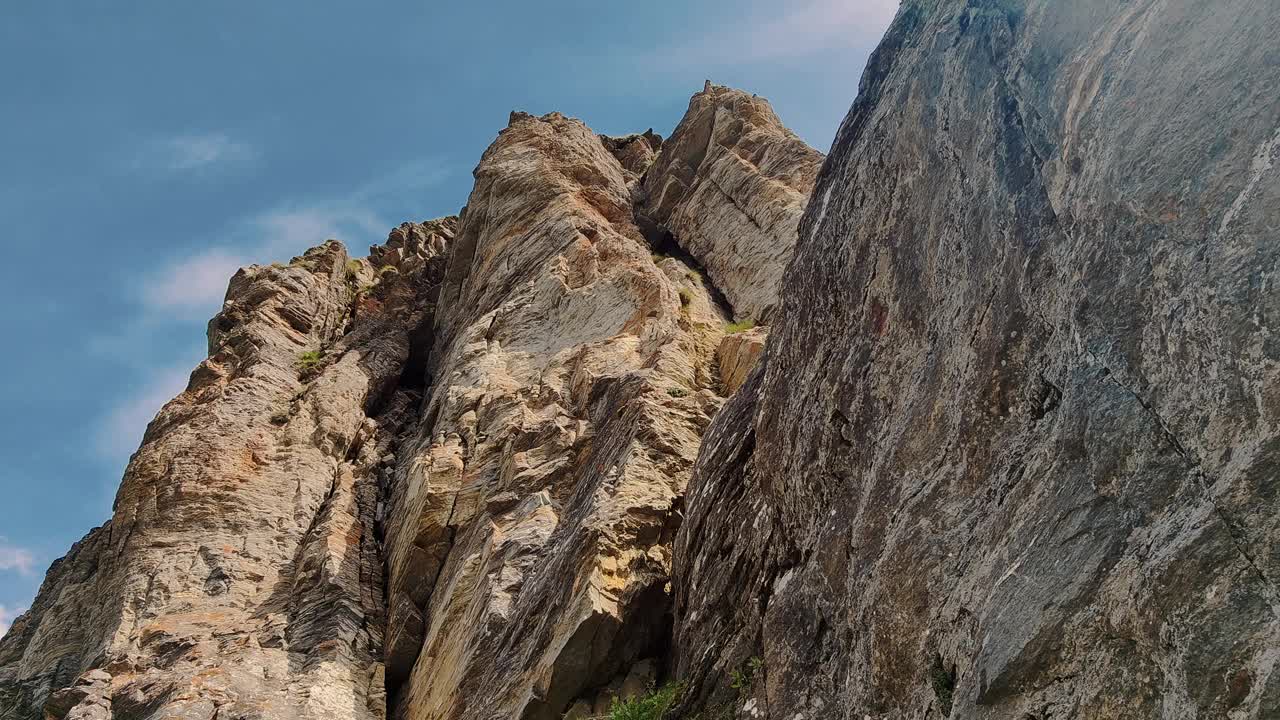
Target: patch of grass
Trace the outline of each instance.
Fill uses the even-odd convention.
[[[687,307],[693,302],[693,294],[688,288],[679,288],[678,293],[680,301],[682,307]]]
[[[661,720],[667,711],[672,708],[679,697],[681,687],[673,683],[651,691],[644,695],[623,700],[615,698],[607,716],[607,720]]]
[[[734,697],[726,701],[705,706],[698,712],[691,716],[687,716],[689,720],[732,720],[735,716],[734,707],[753,687],[760,677],[764,669],[764,660],[757,656],[752,656],[742,667],[729,672],[730,686],[734,692]]]
[[[750,319],[746,319],[744,320],[730,323],[725,325],[724,330],[726,334],[733,334],[754,328],[756,325],[755,321]]]
[[[740,691],[749,690],[753,685],[757,676],[763,667],[763,660],[759,657],[751,657],[744,667],[740,669],[733,670],[730,677],[731,680],[730,685],[733,689]]]
[[[689,391],[683,388],[670,388],[666,391],[669,396],[676,398],[681,398],[685,397],[689,395]]]
[[[307,375],[315,372],[320,369],[324,361],[324,351],[316,350],[301,352],[294,364],[300,374]]]
[[[362,262],[357,259],[352,259],[347,261],[346,268],[348,275],[357,275],[361,270],[363,266]]]
[[[388,275],[392,273],[399,273],[398,269],[394,266],[390,265],[386,265],[379,269],[378,274],[380,276],[384,276]]]
[[[944,716],[949,717],[953,706],[953,695],[956,684],[956,671],[954,667],[948,671],[940,654],[935,654],[933,665],[930,672],[930,682],[939,703],[940,708]]]

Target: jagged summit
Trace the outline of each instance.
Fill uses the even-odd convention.
[[[693,95],[688,111],[645,177],[640,212],[644,221],[679,241],[675,243],[698,259],[728,302],[736,319],[765,323],[777,302],[782,273],[791,257],[799,222],[823,160],[822,154],[807,145],[783,125],[766,100],[739,90],[708,83],[703,92]]]
[[[655,679],[669,632],[670,545],[678,519],[675,513],[704,430],[726,392],[716,361],[731,316],[694,251],[666,257],[636,225],[645,203],[642,181],[661,158],[662,138],[651,132],[611,139],[558,112],[536,117],[516,112],[475,169],[475,188],[461,217],[400,225],[364,259],[351,259],[340,242],[328,241],[288,263],[244,268],[232,277],[223,308],[209,324],[209,356],[193,373],[189,388],[160,411],[125,474],[113,517],[55,567],[35,603],[0,644],[0,717],[315,718],[559,717],[567,710],[607,706],[611,694]],[[731,242],[774,246],[780,238],[760,232]],[[752,120],[726,111],[734,132]],[[804,199],[797,190],[789,211],[798,216]]]

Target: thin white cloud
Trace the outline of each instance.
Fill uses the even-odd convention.
[[[175,172],[185,172],[203,170],[216,165],[222,166],[248,162],[256,157],[256,152],[250,145],[233,139],[225,133],[214,132],[197,134],[184,134],[171,137],[153,139],[142,146],[134,157],[133,168],[140,170]]]
[[[182,310],[195,306],[202,309],[220,303],[225,293],[229,278],[246,262],[245,256],[236,254],[226,249],[215,248],[175,263],[157,273],[142,285],[143,301],[148,307]]]
[[[282,208],[271,211],[253,219],[252,224],[260,240],[255,255],[277,256],[298,253],[331,238],[347,238],[349,242],[357,238],[377,237],[393,227],[367,207],[356,205],[308,206]]]
[[[682,44],[657,49],[651,53],[653,61],[664,67],[713,67],[767,61],[778,61],[811,56],[826,51],[870,46],[878,40],[900,7],[898,0],[802,0],[794,3],[759,5],[739,22],[727,24],[721,29],[693,38]]]
[[[3,637],[11,626],[12,622],[19,616],[26,611],[26,607],[18,608],[11,610],[4,605],[0,603],[0,637]]]
[[[192,363],[157,369],[137,360],[158,334],[178,322],[203,321],[219,310],[230,278],[240,266],[288,258],[331,238],[342,240],[357,254],[361,245],[381,241],[392,227],[407,218],[391,218],[376,210],[391,200],[403,200],[447,179],[450,170],[436,161],[426,160],[406,164],[341,196],[281,205],[230,224],[218,243],[187,257],[178,258],[141,277],[136,288],[139,311],[136,316],[110,331],[90,338],[89,349],[95,354],[129,366],[151,380],[120,400],[96,422],[96,445],[101,456],[117,461],[128,457],[138,446],[146,427],[162,405],[185,388]]]
[[[355,189],[351,199],[358,204],[366,204],[389,197],[402,196],[414,197],[419,191],[438,185],[449,178],[451,169],[434,159],[428,158],[407,163],[386,174],[372,180]]]
[[[0,535],[0,571],[16,571],[21,574],[28,575],[34,570],[35,557],[29,550],[13,545],[4,537]]]
[[[127,458],[138,447],[147,426],[164,404],[184,390],[187,384],[191,368],[174,366],[149,373],[148,382],[127,397],[107,414],[99,423],[96,431],[95,444],[99,452],[105,457],[115,459]]]
[[[176,319],[203,319],[215,312],[223,300],[230,278],[240,267],[274,258],[288,257],[331,238],[375,238],[392,226],[367,209],[359,207],[292,207],[273,210],[249,220],[239,234],[252,238],[246,251],[229,247],[215,247],[173,262],[150,274],[139,285],[140,299],[148,312]]]
[[[284,204],[233,225],[226,234],[228,242],[176,260],[145,277],[139,285],[140,299],[148,315],[183,319],[206,318],[220,307],[230,277],[241,266],[290,257],[331,238],[345,240],[353,251],[359,251],[360,244],[379,241],[395,225],[407,218],[388,218],[374,209],[389,197],[414,194],[447,179],[449,170],[434,160],[411,162],[356,188],[349,195],[304,203]]]

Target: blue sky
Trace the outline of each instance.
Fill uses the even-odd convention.
[[[284,259],[334,236],[359,255],[397,223],[453,213],[466,201],[474,165],[514,108],[538,114],[555,110],[581,118],[599,132],[670,131],[705,77],[768,97],[786,124],[824,151],[854,96],[865,59],[896,10],[897,0],[657,0],[649,2],[339,2],[330,0],[198,3],[86,0],[74,3],[13,3],[0,26],[0,206],[5,262],[0,263],[0,336],[6,340],[0,366],[0,630],[29,603],[48,564],[91,528],[105,521],[124,466],[155,410],[184,386],[188,372],[205,354],[204,324],[218,308],[229,277],[238,265]]]

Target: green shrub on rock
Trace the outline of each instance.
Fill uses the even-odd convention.
[[[615,698],[610,709],[607,720],[662,720],[665,714],[675,703],[679,696],[680,688],[678,684],[669,684],[643,695],[624,700]]]
[[[324,351],[316,350],[301,352],[295,363],[295,367],[302,376],[308,376],[315,373],[322,367],[324,359]]]

